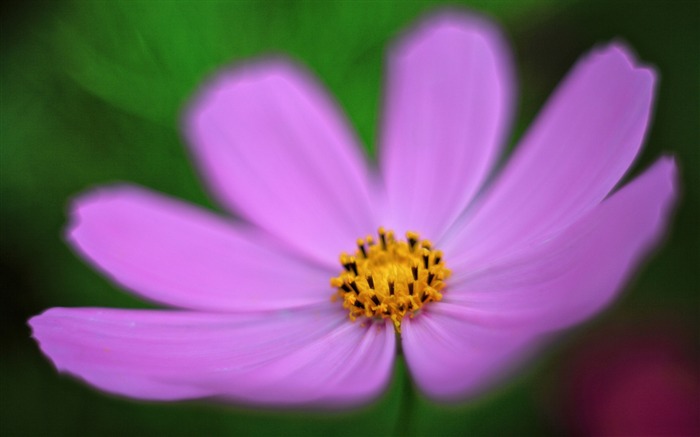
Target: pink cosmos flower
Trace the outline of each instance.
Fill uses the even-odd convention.
[[[397,340],[419,389],[436,400],[454,400],[473,395],[521,361],[546,335],[589,318],[610,303],[640,260],[660,238],[674,200],[676,169],[673,158],[662,158],[625,186],[616,189],[640,149],[651,113],[655,76],[651,69],[638,66],[629,50],[618,42],[595,50],[576,64],[501,170],[492,177],[504,143],[513,104],[512,66],[504,42],[492,24],[471,16],[445,12],[426,19],[391,50],[377,172],[369,165],[341,113],[318,84],[297,66],[282,60],[259,61],[223,73],[208,84],[185,114],[186,133],[205,180],[223,205],[246,220],[234,221],[135,186],[102,187],[75,200],[67,238],[76,251],[117,283],[146,298],[179,310],[127,310],[96,308],[53,308],[29,321],[42,350],[58,368],[108,392],[141,399],[175,400],[207,397],[255,404],[341,406],[362,403],[380,394],[390,378]],[[378,238],[364,237],[382,227]]]

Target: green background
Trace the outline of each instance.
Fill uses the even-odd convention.
[[[661,76],[653,125],[633,174],[664,152],[676,155],[681,169],[681,198],[666,242],[642,267],[620,300],[604,314],[559,338],[520,373],[485,396],[465,405],[439,406],[416,394],[400,360],[390,389],[379,401],[360,410],[330,414],[261,411],[198,402],[167,404],[135,402],[99,393],[68,377],[58,375],[30,338],[26,319],[52,306],[100,306],[139,308],[147,305],[109,283],[72,253],[61,238],[69,198],[92,187],[117,181],[130,181],[218,211],[193,168],[179,130],[178,117],[195,88],[217,68],[254,57],[280,53],[296,59],[312,70],[344,109],[370,154],[374,154],[383,80],[383,64],[389,43],[419,17],[440,5],[432,2],[331,2],[271,1],[261,2],[155,1],[3,2],[2,17],[0,197],[2,301],[1,305],[0,426],[1,435],[277,435],[281,434],[386,435],[532,435],[583,433],[567,409],[573,395],[567,392],[570,362],[599,338],[615,336],[619,327],[631,334],[668,329],[674,339],[680,339],[689,362],[697,364],[700,311],[698,288],[700,201],[700,3],[695,1],[600,1],[512,0],[464,2],[470,8],[498,21],[514,50],[518,79],[519,99],[512,145],[578,57],[596,45],[618,38],[631,44],[641,60],[656,67]]]

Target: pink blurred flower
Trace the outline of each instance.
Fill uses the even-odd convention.
[[[569,358],[570,363],[565,367],[565,376],[557,386],[560,392],[559,406],[568,418],[567,435],[606,436],[700,436],[700,368],[697,355],[687,331],[675,322],[661,320],[647,319],[642,324],[615,326],[590,336],[583,343]]]
[[[655,75],[651,69],[638,66],[628,48],[616,43],[595,50],[576,64],[492,183],[485,186],[500,155],[513,107],[513,73],[508,51],[494,25],[472,16],[442,13],[429,18],[399,42],[390,52],[378,176],[367,163],[343,116],[321,87],[301,68],[284,60],[263,60],[223,73],[209,83],[185,115],[186,133],[206,181],[221,203],[247,221],[233,221],[132,185],[103,188],[76,199],[67,238],[78,253],[119,284],[144,297],[181,310],[128,310],[93,308],[54,308],[30,320],[36,340],[55,366],[105,391],[141,399],[170,400],[210,397],[254,404],[340,406],[365,402],[381,393],[390,377],[398,337],[414,380],[426,395],[439,400],[460,399],[475,394],[523,359],[544,335],[581,322],[603,309],[663,232],[674,197],[675,163],[666,156],[619,190],[614,190],[640,150],[651,112]],[[452,273],[440,302],[428,302],[412,317],[405,317],[397,338],[390,319],[378,317],[352,322],[328,281],[339,273],[338,255],[381,225],[401,233],[412,229],[436,243]]]

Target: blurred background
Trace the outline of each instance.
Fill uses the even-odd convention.
[[[355,435],[700,435],[700,295],[698,281],[700,243],[700,1],[640,1],[487,0],[463,2],[466,7],[493,18],[501,25],[514,50],[519,84],[519,102],[512,146],[575,60],[594,46],[617,38],[626,41],[644,62],[655,66],[661,74],[654,120],[644,148],[631,174],[636,174],[662,153],[675,154],[681,169],[681,199],[665,243],[645,263],[615,305],[587,324],[565,333],[520,374],[469,404],[445,407],[431,403],[407,386],[403,363],[399,360],[390,389],[378,402],[360,410],[329,415],[258,411],[199,402],[168,404],[134,402],[99,393],[66,376],[59,376],[31,339],[26,319],[52,306],[148,307],[144,302],[121,291],[76,257],[61,239],[69,200],[78,192],[116,181],[130,181],[218,211],[198,178],[179,131],[178,118],[185,102],[202,81],[222,66],[261,55],[286,54],[306,65],[338,100],[372,156],[375,150],[386,49],[399,32],[439,5],[433,2],[173,1],[9,1],[2,2],[0,134],[0,282],[1,290],[0,435]]]

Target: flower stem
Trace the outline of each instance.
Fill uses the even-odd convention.
[[[412,417],[414,413],[416,400],[416,392],[406,365],[402,355],[401,366],[403,371],[401,379],[402,381],[401,395],[397,425],[395,435],[403,437],[410,437],[412,434]]]

